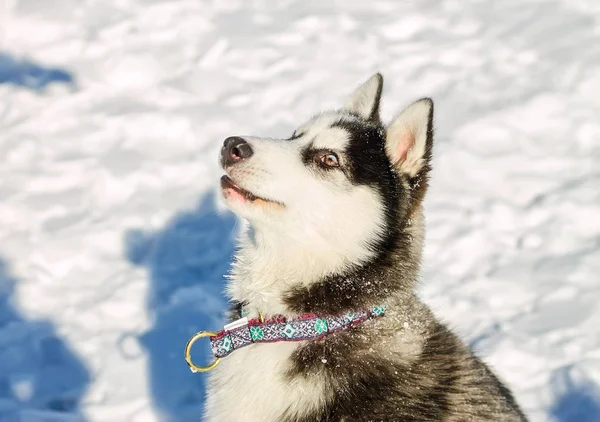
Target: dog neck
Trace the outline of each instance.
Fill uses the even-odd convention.
[[[307,287],[321,280],[328,275],[342,272],[350,265],[370,259],[371,252],[363,249],[354,251],[340,250],[322,239],[317,239],[299,235],[294,236],[273,228],[249,225],[239,239],[238,251],[233,264],[227,291],[234,301],[244,303],[250,311],[262,312],[271,315],[279,314],[289,316],[298,315],[286,305],[284,300],[287,293],[297,287]]]
[[[380,258],[367,248],[357,249],[340,248],[317,239],[290,235],[280,231],[249,225],[240,237],[238,250],[231,271],[227,291],[233,301],[244,304],[252,317],[261,312],[265,315],[282,315],[294,317],[307,312],[321,312],[338,311],[355,306],[371,306],[387,298],[383,295],[396,293],[411,294],[417,276],[422,246],[422,230],[420,217],[415,225],[405,234],[411,236],[411,243]],[[317,296],[313,305],[302,297],[303,292],[309,291],[319,293],[314,287],[326,280],[335,290],[322,295],[321,304]],[[348,297],[348,301],[336,309],[324,302],[335,302],[335,294],[339,295],[342,302]],[[289,297],[295,293],[296,303],[305,302],[291,307]],[[349,290],[350,295],[343,291],[345,285]]]

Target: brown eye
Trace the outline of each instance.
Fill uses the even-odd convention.
[[[339,160],[336,154],[332,153],[328,153],[320,156],[320,160],[321,164],[327,167],[339,167]]]

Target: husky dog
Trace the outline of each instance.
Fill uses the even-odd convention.
[[[234,351],[210,374],[205,419],[218,422],[393,421],[527,421],[510,392],[489,369],[464,343],[438,320],[416,294],[424,236],[423,202],[427,188],[433,148],[433,101],[427,97],[410,104],[385,127],[380,120],[379,107],[384,79],[377,73],[354,91],[341,110],[323,112],[299,127],[288,140],[253,137],[227,137],[221,152],[221,164],[226,173],[221,180],[222,195],[229,208],[248,223],[241,238],[226,290],[233,305],[232,319],[240,318],[241,305],[252,319],[261,313],[266,318],[277,315],[293,319],[305,314],[339,315],[385,303],[386,314],[312,340],[255,344]]]

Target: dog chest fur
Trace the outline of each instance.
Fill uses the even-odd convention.
[[[317,377],[297,377],[291,380],[286,377],[286,373],[290,368],[290,355],[299,347],[299,343],[280,342],[266,345],[252,345],[237,351],[223,360],[219,367],[218,376],[211,376],[206,408],[206,420],[215,422],[254,421],[258,422],[279,421],[283,414],[305,415],[322,405],[326,396],[321,380]]]

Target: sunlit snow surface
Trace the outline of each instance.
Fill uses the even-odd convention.
[[[204,375],[189,373],[181,352],[188,335],[201,328],[219,329],[224,302],[221,292],[238,225],[213,194],[220,174],[216,157],[223,138],[242,133],[286,138],[310,114],[340,104],[353,87],[379,69],[386,77],[383,115],[387,119],[418,96],[432,96],[436,103],[437,133],[432,184],[426,204],[428,235],[421,293],[425,300],[491,364],[512,389],[532,421],[600,421],[600,3],[596,0],[461,0],[409,2],[372,0],[363,2],[281,1],[0,0],[0,421],[196,421],[202,409]]]

